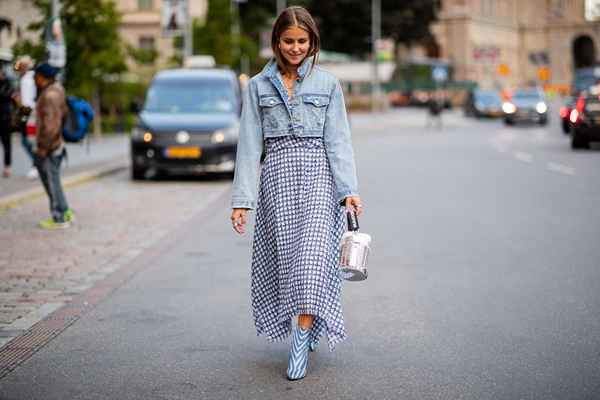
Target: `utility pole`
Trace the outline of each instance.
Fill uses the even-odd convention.
[[[241,52],[240,47],[240,34],[241,32],[239,18],[239,0],[231,0],[230,3],[231,25],[231,36],[232,44],[231,48],[232,54],[232,60],[231,58],[232,67],[235,62],[241,58],[240,55]]]
[[[60,4],[59,0],[52,0],[52,18],[54,19],[59,17],[60,11]]]
[[[377,44],[381,36],[381,0],[372,0],[371,4],[372,12],[372,78],[372,112],[378,111],[378,104],[380,97],[380,88],[377,53]]]
[[[193,21],[192,17],[191,12],[190,0],[185,0],[186,19],[184,35],[184,51],[183,63],[185,66],[185,60],[193,55]]]
[[[277,0],[277,16],[279,16],[283,10],[287,7],[287,1],[285,0]]]

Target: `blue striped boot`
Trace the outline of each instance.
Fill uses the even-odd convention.
[[[294,333],[290,352],[287,373],[288,380],[298,380],[305,377],[307,369],[309,345],[310,329],[303,329],[298,327]]]

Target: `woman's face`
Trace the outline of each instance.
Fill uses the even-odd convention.
[[[303,60],[307,57],[310,46],[310,40],[308,32],[296,26],[284,30],[280,37],[279,44],[279,48],[284,58],[289,65],[296,66],[300,65]]]

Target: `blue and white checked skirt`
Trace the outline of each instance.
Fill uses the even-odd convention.
[[[251,279],[251,291],[254,320],[258,335],[265,334],[270,341],[283,340],[291,333],[292,319],[299,314],[310,314],[316,316],[311,334],[311,340],[318,340],[326,332],[330,350],[334,350],[335,344],[345,339],[346,335],[341,306],[341,280],[338,275],[338,263],[341,238],[345,229],[343,209],[335,199],[335,185],[326,154],[323,139],[286,136],[266,139],[266,157],[261,171],[259,195],[254,236]]]

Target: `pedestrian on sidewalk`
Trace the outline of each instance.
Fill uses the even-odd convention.
[[[297,317],[297,327],[293,334],[287,372],[288,380],[302,379],[306,375],[309,349],[314,350],[321,336],[327,334],[330,351],[346,337],[341,305],[341,280],[338,274],[340,243],[345,227],[344,208],[361,213],[362,207],[358,194],[354,158],[343,94],[339,81],[316,65],[320,48],[320,37],[314,20],[305,8],[294,6],[285,9],[278,17],[272,29],[271,44],[275,56],[260,73],[251,79],[245,91],[233,188],[231,221],[235,232],[244,234],[249,210],[256,209],[256,213],[251,272],[251,292],[254,321],[258,334],[264,334],[270,341],[283,340],[292,332],[293,320]],[[258,196],[257,187],[259,164],[264,150],[265,158],[261,169]]]
[[[27,174],[27,178],[34,179],[38,178],[38,172],[34,164],[35,160],[32,142],[28,135],[27,128],[28,124],[34,124],[35,118],[35,101],[37,94],[37,89],[34,80],[33,61],[31,57],[26,55],[20,57],[15,64],[15,69],[20,77],[19,82],[19,92],[15,95],[14,100],[19,110],[19,118],[20,124],[19,128],[21,135],[21,143],[24,150],[31,160],[32,165]]]
[[[444,107],[445,100],[442,92],[440,89],[436,89],[431,93],[427,104],[428,112],[428,117],[426,123],[426,128],[430,127],[437,126],[437,129],[442,129],[442,114]]]
[[[0,69],[0,139],[3,149],[3,162],[4,168],[2,173],[3,177],[7,178],[11,176],[12,150],[11,136],[12,132],[12,105],[13,87],[4,70]]]
[[[40,222],[41,227],[47,229],[59,229],[69,227],[72,217],[72,213],[68,207],[67,201],[62,186],[60,174],[60,167],[66,152],[62,136],[63,124],[68,112],[66,102],[65,92],[61,84],[55,80],[58,69],[46,63],[36,66],[34,78],[39,94],[36,106],[37,138],[35,152],[35,164],[42,182],[49,198],[51,215],[49,219]]]

